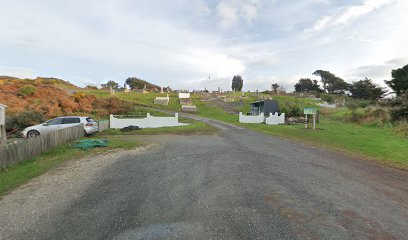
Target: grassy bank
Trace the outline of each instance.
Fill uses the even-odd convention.
[[[127,92],[129,93],[121,92],[116,92],[114,96],[122,100],[131,102],[137,104],[152,107],[166,110],[179,111],[181,110],[181,105],[177,93],[170,93],[169,96],[170,100],[168,106],[162,105],[158,105],[154,104],[154,99],[157,97],[165,97],[168,93],[147,93],[143,94],[134,92]],[[109,91],[105,90],[86,90],[85,93],[93,95],[100,98],[108,98],[112,97]]]
[[[86,151],[71,147],[71,144],[67,144],[59,146],[29,160],[18,163],[4,170],[0,171],[0,196],[38,176],[52,169],[57,167],[64,162],[95,154],[101,154],[114,149],[129,149],[144,145],[139,141],[130,141],[128,140],[110,139],[108,135],[103,138],[112,140],[111,141],[108,147],[91,149],[93,150]]]
[[[242,124],[240,125],[254,130],[274,135],[285,137],[320,146],[356,154],[385,162],[398,167],[408,169],[408,139],[403,136],[397,135],[390,128],[381,128],[370,126],[364,126],[356,124],[330,120],[326,118],[322,118],[322,122],[317,125],[319,129],[315,131],[311,129],[305,129],[303,125],[289,125],[273,126],[262,124]]]

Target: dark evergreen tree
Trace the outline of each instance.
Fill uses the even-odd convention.
[[[243,78],[239,75],[235,75],[232,80],[232,90],[235,91],[241,91],[243,87]]]

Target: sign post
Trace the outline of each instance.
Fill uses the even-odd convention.
[[[305,120],[306,118],[305,128],[308,128],[308,115],[312,115],[313,117],[313,128],[315,131],[316,127],[316,117],[317,109],[315,108],[304,108]]]

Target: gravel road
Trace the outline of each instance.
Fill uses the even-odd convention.
[[[0,200],[0,239],[223,239],[408,239],[408,172],[381,166],[375,163],[316,148],[215,121],[206,121],[222,129],[217,136],[139,136],[135,138],[158,144],[144,151],[129,151],[70,162],[61,167],[38,178],[14,191]]]

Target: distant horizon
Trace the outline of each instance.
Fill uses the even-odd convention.
[[[385,88],[384,80],[391,80],[391,70],[408,64],[408,25],[405,15],[408,10],[408,0],[310,0],[300,1],[252,0],[177,0],[169,2],[150,0],[130,1],[130,0],[87,2],[77,0],[58,2],[49,0],[29,1],[2,0],[0,4],[2,11],[0,18],[0,52],[0,74],[24,78],[34,78],[38,76],[56,77],[83,87],[90,84],[99,85],[110,80],[123,83],[127,77],[137,77],[160,86],[170,86],[176,89],[230,89],[233,75],[241,75],[244,79],[244,90],[269,90],[272,83],[277,83],[290,91],[300,78],[320,79],[311,74],[318,69],[330,71],[350,83],[367,77]]]

